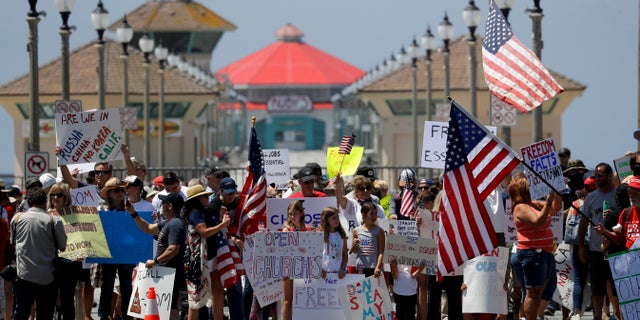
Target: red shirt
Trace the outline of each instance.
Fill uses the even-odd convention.
[[[626,222],[624,215],[625,212],[621,212],[618,220],[618,224],[622,225],[625,236],[625,245],[628,250],[640,236],[640,221],[636,207],[632,206],[626,210]]]
[[[302,194],[302,191],[298,191],[298,192],[293,193],[287,198],[302,198],[306,197]],[[326,197],[326,194],[322,192],[318,191],[314,189],[313,191],[313,195],[310,197]]]

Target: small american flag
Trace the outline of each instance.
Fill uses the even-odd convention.
[[[228,233],[226,228],[216,234],[217,249],[216,260],[216,267],[221,279],[224,288],[229,288],[236,284],[242,275],[245,275],[245,270],[240,256],[235,245],[232,240],[227,238]]]
[[[347,155],[350,154],[350,153],[355,142],[356,135],[352,133],[350,137],[346,135],[342,137],[341,142],[338,153]]]
[[[505,176],[511,172],[519,163],[517,155],[506,145],[490,133],[461,107],[455,101],[451,105],[447,145],[442,203],[443,203],[439,228],[439,274],[445,275],[466,261],[494,249],[498,242],[491,220],[483,202]]]
[[[411,216],[414,206],[414,194],[410,184],[410,175],[406,173],[405,180],[405,184],[401,200],[401,207],[400,214],[405,217],[409,218]]]
[[[537,107],[543,102],[550,99],[564,90],[556,81],[535,54],[517,39],[513,34],[508,23],[499,9],[495,1],[491,1],[486,27],[482,51],[484,75],[488,86],[493,95],[509,104],[523,113],[527,112]]]

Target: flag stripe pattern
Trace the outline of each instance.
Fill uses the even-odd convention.
[[[524,113],[536,108],[543,102],[550,99],[564,90],[556,81],[535,54],[517,39],[513,34],[508,23],[499,9],[495,1],[491,1],[490,9],[487,21],[482,51],[484,75],[489,88],[496,97]]]
[[[410,217],[412,213],[414,205],[414,197],[413,190],[411,187],[409,173],[405,177],[405,184],[401,200],[401,207],[400,214],[405,217]]]
[[[454,101],[451,106],[446,156],[441,218],[439,229],[439,271],[441,275],[447,274],[466,261],[492,250],[497,244],[497,238],[488,213],[485,208],[483,201],[506,175],[510,173],[518,164],[519,160],[516,154],[488,131]]]
[[[251,132],[249,146],[249,161],[248,174],[240,196],[240,201],[238,205],[240,214],[232,230],[243,237],[257,231],[261,221],[266,227],[266,197],[267,185],[264,173],[264,163],[261,145],[260,145],[255,128],[251,127]]]
[[[355,133],[350,136],[346,135],[342,137],[341,142],[338,153],[347,155],[350,154],[350,153],[355,142],[355,137],[356,139]]]
[[[216,234],[217,247],[216,262],[216,268],[220,276],[221,281],[224,288],[229,288],[236,284],[240,280],[240,276],[245,275],[245,270],[241,258],[235,245],[232,240],[227,237],[228,233],[226,228]]]

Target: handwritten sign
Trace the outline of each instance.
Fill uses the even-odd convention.
[[[98,110],[76,113],[63,113],[56,114],[56,143],[61,147],[61,151],[58,157],[58,164],[101,162],[122,159],[123,155],[120,151],[120,147],[122,143],[122,131],[120,121],[120,114],[118,109],[113,109],[109,110]]]
[[[254,246],[245,245],[242,250],[243,258],[243,264],[245,267],[246,274],[253,289],[255,297],[261,307],[267,306],[274,302],[278,301],[284,297],[282,279],[268,279],[256,277],[253,269],[246,267],[253,265],[254,259]],[[251,238],[253,236],[249,236],[247,239]]]
[[[448,122],[425,121],[424,126],[424,131],[421,158],[421,167],[430,168],[444,169],[445,165],[446,147],[446,143],[448,132]],[[495,135],[497,127],[487,126],[486,127],[491,133]],[[448,112],[447,114],[447,120],[448,118]]]
[[[349,155],[338,154],[339,147],[329,147],[327,150],[327,173],[330,178],[334,177],[340,170],[343,176],[354,175],[357,171],[364,153],[364,147],[360,146],[354,146]]]
[[[633,175],[633,172],[630,166],[630,157],[625,156],[617,159],[613,160],[616,171],[618,175],[619,180],[622,181],[629,176]]]
[[[466,262],[464,269],[464,280],[466,287],[462,294],[463,302],[462,313],[480,313],[507,314],[507,292],[504,288],[504,282],[509,256],[509,249],[505,247],[498,247],[490,252],[475,258]]]
[[[386,238],[385,248],[383,256],[383,260],[386,264],[396,260],[398,264],[400,264],[416,266],[425,265],[428,270],[427,273],[432,269],[437,270],[438,246],[435,240],[423,238],[402,236],[403,235],[389,234]]]
[[[326,197],[322,198],[314,197],[307,197],[305,198],[268,198],[266,203],[267,229],[274,231],[281,231],[284,227],[284,223],[286,222],[288,213],[287,208],[291,201],[302,200],[305,214],[304,220],[306,224],[315,228],[319,227],[321,215],[323,209],[330,206],[335,207],[337,203],[335,197]]]
[[[572,298],[574,282],[574,271],[571,256],[572,245],[563,242],[558,247],[554,255],[555,264],[557,279],[557,285],[553,296],[553,300],[560,303],[568,309],[573,309],[573,300]]]
[[[354,284],[350,284],[340,288],[340,301],[345,301],[343,308],[346,320],[366,320],[370,319],[383,320],[381,319],[389,320],[396,319],[395,312],[391,303],[389,293],[383,277],[372,277],[365,278],[365,279]]]
[[[73,205],[84,206],[90,206],[97,207],[100,203],[101,198],[98,193],[97,187],[94,185],[89,185],[84,187],[75,189],[71,189],[72,203]]]
[[[517,243],[517,230],[515,226],[514,219],[513,210],[510,199],[506,199],[505,204],[505,213],[504,217],[505,227],[505,241],[508,243]],[[562,243],[564,238],[563,229],[564,224],[563,219],[562,211],[555,214],[550,216],[551,221],[550,223],[550,227],[553,233],[554,243]]]
[[[551,184],[556,190],[561,191],[566,189],[562,170],[556,150],[554,142],[552,138],[546,139],[521,148],[521,152],[523,156],[523,161],[527,164],[545,180]],[[548,195],[551,190],[536,174],[527,171],[527,177],[529,184],[529,188],[531,199],[539,199]]]
[[[149,288],[153,287],[156,293],[156,300],[158,307],[158,312],[160,320],[170,320],[171,302],[173,295],[173,291],[176,268],[170,268],[161,266],[157,266],[147,269],[144,263],[139,263],[134,274],[134,282],[131,296],[129,302],[127,314],[132,317],[144,320],[147,303],[147,295]]]
[[[153,257],[153,237],[144,233],[140,230],[127,212],[123,211],[99,211],[100,216],[107,241],[112,257],[110,258],[87,258],[87,263],[120,264],[136,264],[141,261],[145,261]],[[145,221],[152,221],[151,212],[137,212]]]
[[[419,227],[419,233],[420,237],[430,239],[436,239],[439,231],[439,224],[440,212],[423,209],[419,209],[418,214],[422,221]]]
[[[345,319],[343,308],[343,303],[338,292],[339,288],[365,279],[363,274],[346,274],[344,278],[339,279],[336,273],[328,273],[325,279],[295,279],[293,290],[293,306],[292,304],[293,319],[318,320],[336,320]]]
[[[637,300],[640,299],[640,291],[637,290],[637,283],[640,282],[640,249],[635,249],[614,254],[609,256],[609,264],[618,296],[624,319],[636,319],[640,318],[640,307]]]
[[[418,237],[419,233],[416,221],[414,220],[393,220],[389,222],[389,233],[411,237]]]
[[[275,183],[277,189],[287,189],[286,183],[290,178],[290,170],[288,149],[263,149],[264,167],[268,184]]]
[[[84,206],[70,206],[58,210],[53,213],[57,215],[62,219],[67,237],[67,246],[65,251],[59,253],[60,256],[74,261],[78,258],[96,257],[109,258],[112,256],[106,239],[102,223],[96,207]]]

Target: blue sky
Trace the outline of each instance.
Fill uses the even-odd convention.
[[[631,134],[637,127],[638,18],[640,9],[635,1],[557,0],[540,2],[545,15],[542,21],[542,34],[544,45],[541,59],[550,68],[587,85],[587,90],[573,102],[563,116],[562,141],[555,144],[572,149],[572,157],[582,159],[590,167],[601,161],[610,162],[630,150],[636,150],[637,144]],[[413,0],[393,1],[371,0],[343,0],[307,1],[293,0],[247,1],[228,0],[208,1],[199,1],[239,27],[236,31],[224,35],[213,54],[212,70],[217,69],[241,58],[273,42],[275,31],[286,23],[291,22],[305,33],[305,41],[364,70],[368,70],[409,42],[415,36],[420,37],[430,24],[434,33],[446,10],[455,29],[456,36],[467,32],[462,19],[462,11],[468,2],[457,0]],[[6,3],[0,13],[0,42],[4,44],[0,56],[3,66],[0,70],[0,83],[4,84],[28,72],[28,55],[25,49],[28,33],[26,14],[29,8],[26,0],[10,4]],[[60,38],[58,31],[61,20],[52,0],[39,0],[38,10],[48,12],[39,25],[39,64],[44,64],[60,56]],[[90,13],[96,7],[97,1],[79,0],[68,21],[79,28],[71,36],[71,48],[74,49],[96,39],[96,34],[90,22]],[[517,0],[509,17],[515,35],[531,48],[531,21],[524,9],[533,5],[531,0]],[[104,6],[110,13],[113,21],[142,4],[144,0],[103,0]],[[6,152],[0,153],[0,173],[13,173],[13,139],[7,139]],[[12,137],[14,124],[4,109],[0,107],[0,137]],[[477,33],[483,34],[488,5],[488,1],[477,1],[483,17]],[[108,37],[115,38],[115,34],[107,33]]]

